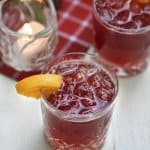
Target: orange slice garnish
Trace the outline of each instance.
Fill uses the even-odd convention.
[[[48,96],[52,93],[59,89],[61,86],[62,81],[62,77],[60,75],[52,74],[41,74],[39,75],[35,75],[25,78],[22,80],[18,82],[17,81],[16,88],[17,93],[18,93],[25,96],[34,98],[39,99],[41,96],[41,90],[43,94],[44,92],[44,96]]]
[[[142,4],[146,4],[150,3],[150,0],[138,0],[138,2]]]

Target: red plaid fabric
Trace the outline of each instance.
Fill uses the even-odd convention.
[[[68,52],[86,52],[93,44],[92,26],[91,21],[92,16],[91,15],[91,8],[92,0],[62,0],[62,3],[60,8],[58,11],[58,17],[59,37],[59,43],[54,53],[57,55],[57,54],[61,55]],[[38,73],[36,72],[19,72],[11,68],[5,64],[0,60],[0,72],[6,75],[15,80],[19,80],[27,76]]]

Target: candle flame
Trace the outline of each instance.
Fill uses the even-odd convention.
[[[31,26],[27,23],[25,23],[23,27],[23,30],[22,30],[24,34],[27,34],[32,35],[32,30]]]

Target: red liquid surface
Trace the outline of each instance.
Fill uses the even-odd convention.
[[[61,74],[63,77],[63,83],[61,88],[47,99],[48,103],[49,103],[58,109],[62,111],[67,113],[67,115],[74,114],[78,115],[93,114],[94,112],[98,112],[103,110],[112,103],[113,100],[116,93],[116,86],[108,73],[102,68],[98,67],[94,64],[85,62],[75,61],[66,61],[59,64],[53,67],[51,73]],[[60,146],[65,148],[63,149],[67,149],[67,147],[71,147],[70,149],[74,150],[78,150],[86,148],[90,150],[95,150],[102,147],[108,127],[112,112],[112,108],[102,116],[88,121],[83,122],[69,121],[59,118],[54,115],[45,108],[43,106],[43,110],[45,115],[46,135],[51,144],[56,148],[60,147]]]
[[[145,59],[148,54],[148,49],[150,45],[150,4],[141,4],[136,0],[97,0],[94,5],[93,12],[93,19],[95,31],[95,41],[97,48],[97,50],[104,59],[113,64],[117,65],[122,68],[127,72],[131,74],[137,73],[143,70],[145,66]],[[143,33],[142,30],[146,30]],[[143,29],[146,28],[148,29]]]

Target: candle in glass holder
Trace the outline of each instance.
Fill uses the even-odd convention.
[[[19,51],[21,52],[21,56],[27,59],[30,59],[35,55],[45,50],[46,47],[48,42],[48,38],[41,38],[33,39],[33,36],[38,33],[44,30],[44,26],[41,24],[35,21],[31,21],[29,22],[24,24],[18,31],[18,33],[25,34],[28,36],[24,36],[20,38],[16,41],[15,45],[18,50]]]
[[[1,35],[0,42],[0,50],[2,61],[9,66],[18,71],[24,72],[33,72],[42,70],[50,56],[51,56],[56,47],[58,42],[57,27],[57,18],[55,9],[52,0],[19,0],[15,1],[5,0],[0,2],[0,31]]]

